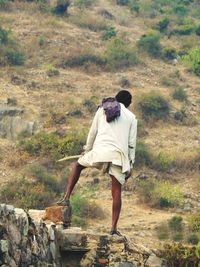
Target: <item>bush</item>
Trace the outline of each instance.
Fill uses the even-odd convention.
[[[0,28],[0,44],[6,45],[7,43],[8,45],[9,39],[9,31],[6,30],[1,27]]]
[[[119,82],[120,86],[127,88],[131,86],[131,84],[129,80],[126,78],[125,77],[121,78],[121,80]]]
[[[82,129],[82,132],[75,131],[70,133],[70,132],[65,136],[63,138],[59,138],[59,137],[52,133],[41,132],[29,138],[21,140],[19,144],[20,148],[28,152],[29,154],[37,156],[49,156],[55,158],[53,159],[57,159],[66,155],[74,155],[79,154],[82,149],[83,145],[85,142],[85,133]]]
[[[114,27],[109,27],[104,31],[102,39],[104,40],[108,40],[114,37],[116,37],[117,33],[117,32]]]
[[[46,188],[44,184],[36,182],[25,180],[27,179],[23,178],[18,180],[13,180],[5,184],[2,188],[0,194],[0,201],[4,203],[14,204],[16,206],[20,208],[29,209],[43,209],[51,204],[53,199],[55,196],[55,194],[47,188]]]
[[[171,244],[166,244],[164,245],[164,249],[162,252],[162,257],[166,259],[168,266],[192,266],[190,267],[198,266],[199,264],[200,247],[200,243],[197,244],[197,246],[187,246],[180,243],[175,243]]]
[[[116,0],[117,5],[123,5],[121,6],[128,5],[129,1],[130,0]]]
[[[104,218],[104,214],[102,210],[94,201],[90,201],[87,199],[91,198],[86,195],[88,194],[85,195],[80,192],[74,194],[71,199],[72,211],[73,211],[72,216],[72,223],[76,225],[85,226],[86,224],[86,220],[84,219],[91,218],[97,218],[101,219]]]
[[[94,113],[97,109],[97,101],[98,101],[97,97],[93,96],[91,96],[90,99],[86,99],[83,101],[83,105],[86,107],[89,112]]]
[[[162,52],[162,55],[164,59],[171,60],[176,59],[178,54],[177,53],[176,49],[174,48],[164,48]]]
[[[25,62],[26,57],[25,56],[24,52],[20,51],[16,50],[18,49],[10,48],[12,49],[7,49],[6,52],[6,56],[9,64],[14,65],[23,65]]]
[[[32,164],[26,168],[26,174],[27,174],[36,180],[35,181],[35,182],[43,184],[48,190],[57,193],[59,193],[59,188],[58,183],[55,177],[49,174],[48,175],[47,169],[43,166],[39,164]]]
[[[161,152],[160,151],[154,160],[154,168],[158,169],[160,171],[164,171],[162,172],[168,171],[174,166],[175,162],[174,158],[170,155],[169,155],[166,153],[162,151]]]
[[[174,99],[181,101],[186,101],[187,99],[187,92],[181,87],[179,87],[175,89],[174,90],[172,93],[173,100]]]
[[[193,244],[193,245],[197,245],[199,242],[200,241],[198,235],[194,233],[193,233],[189,235],[187,239],[187,242]]]
[[[165,240],[169,238],[169,232],[168,225],[165,223],[161,223],[161,224],[157,226],[156,230],[158,238],[161,240]]]
[[[130,0],[129,6],[131,11],[132,12],[136,12],[138,15],[140,11],[140,5],[138,0]]]
[[[81,9],[90,7],[91,6],[93,5],[98,1],[94,0],[75,0],[74,3],[74,5]]]
[[[158,22],[156,26],[157,29],[161,32],[167,31],[166,30],[170,22],[169,18],[164,18]]]
[[[174,29],[171,33],[172,34],[185,35],[189,35],[194,31],[195,27],[192,25],[182,25]]]
[[[169,116],[169,112],[170,108],[168,103],[166,99],[162,96],[154,92],[150,92],[150,93],[143,96],[142,98],[138,103],[138,107],[142,115],[142,118],[147,121],[152,120],[165,119]]]
[[[136,149],[136,153],[135,164],[137,166],[141,166],[143,165],[150,166],[152,162],[152,157],[150,152],[146,145],[141,141],[137,141]]]
[[[200,76],[200,48],[193,48],[189,50],[188,54],[183,57],[184,62],[186,63],[197,76]]]
[[[59,70],[55,67],[53,65],[49,64],[48,66],[47,64],[47,75],[50,77],[59,75]]]
[[[183,218],[180,216],[173,216],[169,221],[169,226],[172,231],[177,232],[181,232],[183,230],[183,226],[182,224]]]
[[[137,191],[140,198],[151,206],[154,207],[164,208],[167,207],[173,207],[182,205],[184,201],[183,195],[180,189],[180,186],[171,184],[169,181],[162,181],[164,180],[159,181],[147,179],[147,180],[140,181],[138,182]]]
[[[9,10],[9,7],[12,0],[0,0],[0,10],[6,10],[4,11]]]
[[[157,57],[161,55],[161,50],[160,37],[157,33],[153,32],[150,33],[146,35],[143,35],[138,42],[138,46],[147,52],[152,56],[153,56]]]
[[[198,25],[195,30],[196,35],[200,36],[200,25]]]
[[[187,218],[189,226],[193,232],[194,231],[200,232],[200,214],[193,214],[191,215]]]
[[[57,15],[61,15],[61,16],[67,13],[68,7],[70,6],[71,2],[70,0],[57,0],[57,4],[56,5],[53,9],[52,12]]]
[[[64,66],[69,67],[75,67],[84,66],[88,64],[94,64],[100,66],[104,66],[105,64],[105,60],[103,60],[100,56],[91,54],[83,54],[81,55],[80,55],[70,58],[65,61]]]
[[[184,6],[184,4],[176,4],[178,5],[174,5],[173,9],[172,9],[174,13],[180,16],[181,17],[183,17],[187,15],[189,11],[188,7]]]
[[[122,39],[118,38],[112,38],[108,43],[106,51],[104,55],[105,61],[106,61],[106,65],[108,70],[113,71],[119,69],[123,69],[123,68],[132,66],[138,63],[138,59],[136,51],[132,48],[130,48],[126,42]]]

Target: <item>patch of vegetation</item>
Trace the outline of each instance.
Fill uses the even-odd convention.
[[[165,32],[167,29],[170,22],[169,18],[166,17],[161,20],[156,24],[156,28],[161,32]]]
[[[164,48],[162,51],[162,57],[167,60],[172,60],[177,58],[178,54],[175,48]]]
[[[192,25],[188,24],[190,25],[182,25],[178,27],[177,27],[174,29],[173,30],[171,33],[171,34],[184,35],[190,35],[193,31],[194,33],[195,27],[196,26]]]
[[[162,151],[161,150],[155,158],[153,164],[154,168],[160,171],[164,172],[168,171],[173,168],[175,164],[175,160],[173,156],[166,153],[167,152]]]
[[[138,58],[137,53],[135,49],[130,47],[129,46],[127,42],[121,38],[112,38],[112,39],[108,41],[107,48],[104,55],[104,58],[106,62],[106,66],[108,70],[113,71],[127,67],[133,66],[138,63]]]
[[[83,102],[83,104],[89,112],[94,113],[97,109],[98,98],[96,96],[92,96],[88,99],[85,99]]]
[[[183,57],[184,62],[186,63],[197,76],[200,76],[200,48],[193,48],[189,50],[188,54]]]
[[[174,119],[179,122],[183,125],[188,126],[193,126],[197,125],[198,121],[197,120],[194,116],[195,115],[191,114],[185,106],[185,105],[183,106],[178,110],[174,113]]]
[[[173,216],[169,221],[169,225],[170,229],[174,231],[175,232],[181,232],[183,229],[183,223],[182,225],[183,218],[180,216]]]
[[[0,197],[0,201],[4,203],[14,204],[17,207],[23,208],[25,209],[30,208],[43,209],[51,204],[55,196],[55,193],[52,191],[42,183],[35,181],[30,181],[24,178],[23,178],[16,180],[12,180],[7,183],[1,188]]]
[[[76,67],[85,66],[89,64],[94,64],[98,66],[104,66],[105,64],[105,60],[100,56],[93,54],[85,53],[87,54],[83,54],[79,55],[69,58],[64,62],[64,66],[67,67],[72,67],[70,68]]]
[[[173,100],[174,99],[181,101],[186,101],[187,99],[187,94],[186,90],[185,90],[181,87],[177,87],[177,89],[176,87],[172,93]]]
[[[116,4],[119,5],[124,6],[128,5],[129,1],[130,0],[116,0]]]
[[[137,189],[139,197],[145,202],[149,204],[150,206],[159,208],[172,207],[178,206],[182,205],[184,201],[183,194],[182,194],[180,186],[171,184],[169,181],[165,181],[163,180],[159,181],[152,179],[151,180],[147,179],[148,180],[143,180],[138,182],[138,186]]]
[[[161,95],[160,95],[154,91],[147,94],[143,95],[138,104],[139,111],[140,111],[144,120],[148,121],[152,120],[167,119],[169,115],[170,107],[168,101]]]
[[[191,244],[196,245],[198,244],[200,240],[197,234],[193,233],[189,235],[187,239],[187,242]]]
[[[40,47],[44,46],[46,41],[44,36],[42,34],[40,37],[39,35],[38,42],[38,43]]]
[[[169,229],[167,223],[163,222],[164,223],[160,223],[156,228],[156,231],[158,239],[161,240],[165,240],[169,238]]]
[[[191,267],[200,265],[199,264],[200,256],[200,243],[199,243],[195,246],[190,246],[184,245],[180,243],[176,243],[172,244],[166,244],[164,245],[164,249],[162,252],[162,257],[166,259],[169,266],[191,266]]]
[[[87,8],[95,4],[96,4],[97,0],[75,0],[74,3],[74,5],[81,9]]]
[[[140,10],[140,4],[139,0],[130,0],[129,3],[129,7],[131,12],[136,12],[134,13],[139,14]]]
[[[193,214],[189,216],[188,216],[187,220],[188,220],[189,227],[190,227],[192,231],[199,232],[200,232],[200,214]]]
[[[0,10],[7,11],[10,9],[10,3],[13,1],[11,0],[0,0]]]
[[[105,30],[102,37],[103,40],[108,40],[114,37],[116,37],[117,33],[116,29],[113,27],[109,27],[106,29]]]
[[[50,77],[59,75],[60,74],[59,70],[55,67],[52,65],[50,64],[46,66],[47,71],[47,75]]]
[[[82,132],[78,131],[70,132],[65,136],[61,138],[59,138],[56,134],[52,133],[47,133],[43,131],[29,138],[24,139],[19,141],[19,146],[21,150],[27,151],[30,155],[41,156],[49,156],[53,158],[53,159],[57,159],[62,157],[66,155],[75,155],[80,153],[85,142],[85,133],[83,130]]]
[[[104,218],[104,214],[101,208],[93,201],[89,200],[92,197],[89,197],[90,193],[86,192],[78,192],[72,196],[71,200],[72,210],[73,210],[72,217],[72,224],[79,226],[85,226],[86,224],[86,219],[90,218],[97,219],[97,218],[100,219]]]
[[[124,88],[129,88],[131,85],[130,81],[126,78],[124,77],[123,76],[119,82],[120,86]]]
[[[69,0],[57,0],[57,4],[56,5],[52,10],[52,11],[54,14],[62,16],[66,14],[69,7],[71,3],[71,1]]]
[[[144,50],[150,55],[156,57],[160,57],[162,48],[161,50],[160,38],[159,34],[153,31],[147,34],[143,35],[142,36],[138,42],[137,44],[140,49],[141,47],[143,51]]]
[[[138,166],[144,166],[142,165],[150,166],[152,163],[152,156],[147,146],[140,140],[138,140],[137,143],[136,148],[136,152],[135,165]]]

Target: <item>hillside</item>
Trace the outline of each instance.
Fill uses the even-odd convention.
[[[30,133],[25,127],[12,138],[3,133],[0,139],[0,177],[2,187],[7,181],[10,188],[1,190],[1,201],[32,208],[42,208],[55,202],[63,190],[72,163],[57,164],[56,160],[67,154],[77,154],[83,145],[96,108],[103,97],[115,95],[121,88],[128,89],[133,95],[133,103],[130,108],[136,115],[139,121],[138,139],[139,143],[133,175],[124,188],[124,204],[121,221],[122,231],[151,245],[155,246],[155,227],[180,213],[186,225],[188,216],[193,213],[200,214],[198,199],[200,192],[200,70],[200,12],[198,0],[170,1],[133,0],[127,1],[101,0],[95,1],[73,0],[63,14],[55,8],[60,5],[50,1],[13,1],[5,0],[0,3],[1,26],[0,31],[0,63],[1,99],[0,103],[23,110],[21,117],[23,121],[35,123],[34,132]],[[81,192],[89,188],[90,195],[106,215],[101,219],[87,219],[89,226],[102,231],[108,231],[110,220],[110,209],[111,201],[108,177],[102,177],[98,172],[88,170],[83,173],[77,191]],[[144,176],[155,181],[169,181],[172,186],[180,185],[185,202],[178,204],[167,198],[167,205],[162,209],[157,202],[153,203],[152,196],[141,197],[140,182]],[[0,114],[0,132],[7,131],[4,127],[12,128],[14,124],[9,125],[10,119]],[[31,189],[22,182],[14,184],[8,182],[23,178],[35,183]],[[165,114],[159,107],[163,103],[167,103],[167,109]],[[158,103],[151,95],[165,99]],[[25,193],[26,189],[31,191],[29,198]],[[94,191],[94,182],[97,181],[97,187]],[[15,190],[22,190],[17,196]],[[199,227],[195,233],[199,237]],[[145,103],[150,103],[148,109]],[[40,199],[40,194],[46,197]],[[79,218],[75,223],[80,224]],[[53,182],[48,184],[47,179]],[[56,182],[58,189],[54,188]]]

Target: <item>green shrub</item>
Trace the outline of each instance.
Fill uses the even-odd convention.
[[[168,171],[174,166],[175,162],[174,157],[162,151],[160,151],[154,160],[154,168],[158,169],[160,171],[164,171],[162,172]]]
[[[130,0],[116,0],[117,5],[123,5],[121,6],[128,5],[129,1]]]
[[[194,231],[200,232],[200,214],[193,214],[191,215],[187,218],[189,226],[193,232]]]
[[[178,232],[174,233],[172,237],[174,241],[177,241],[175,242],[183,240],[183,233],[181,232]]]
[[[126,87],[127,88],[131,86],[131,84],[129,80],[127,78],[123,77],[122,77],[119,83],[121,85],[119,86]]]
[[[200,36],[200,25],[198,25],[195,30],[196,35]]]
[[[135,164],[137,166],[141,166],[143,165],[150,166],[152,161],[152,156],[149,150],[145,144],[141,141],[137,141],[136,149],[136,153]]]
[[[165,119],[168,117],[170,109],[169,105],[166,99],[162,96],[154,92],[150,92],[142,97],[142,98],[138,103],[138,107],[142,115],[142,118],[147,121],[152,120]]]
[[[103,35],[102,39],[103,37],[103,40],[108,40],[114,37],[116,37],[117,33],[117,32],[114,27],[109,27],[104,31]]]
[[[187,93],[182,87],[178,87],[177,89],[176,87],[172,93],[173,100],[174,99],[181,101],[186,101],[187,99]]]
[[[162,52],[162,54],[163,58],[168,60],[172,60],[178,57],[176,56],[178,55],[176,49],[174,48],[164,48]]]
[[[200,48],[193,48],[189,50],[188,54],[183,57],[184,62],[186,63],[197,76],[200,76]]]
[[[97,101],[98,101],[97,97],[93,96],[91,96],[90,99],[86,99],[83,101],[83,105],[86,107],[89,112],[94,113],[97,109]]]
[[[156,229],[156,231],[157,235],[160,240],[165,240],[169,238],[169,232],[168,225],[166,223],[162,223],[158,225]]]
[[[193,244],[193,245],[197,245],[199,242],[200,241],[198,235],[194,233],[193,233],[189,235],[187,239],[187,242]]]
[[[52,10],[52,11],[54,14],[62,16],[62,15],[66,14],[69,6],[70,6],[71,2],[70,0],[57,0],[57,4],[56,5]]]
[[[25,56],[24,52],[20,51],[19,51],[16,49],[12,48],[8,48],[7,50],[6,48],[6,52],[5,54],[9,64],[14,65],[23,65],[25,62],[26,57]]]
[[[5,10],[5,11],[9,10],[10,4],[12,1],[13,0],[0,0],[0,10]]]
[[[136,51],[132,48],[130,48],[128,44],[122,39],[118,38],[112,38],[108,43],[106,51],[104,55],[105,61],[106,61],[106,65],[108,70],[113,71],[119,69],[123,69],[123,68],[132,66],[138,63],[138,59]]]
[[[195,28],[194,25],[182,25],[174,29],[171,33],[172,34],[185,35],[189,35],[193,32]]]
[[[85,142],[85,131],[80,131],[69,132],[67,135],[62,138],[60,138],[56,135],[52,133],[41,132],[31,137],[26,139],[20,140],[19,144],[20,148],[32,155],[39,156],[49,156],[55,158],[53,159],[57,159],[66,155],[75,155],[80,153]]]
[[[132,12],[136,12],[138,15],[140,11],[140,5],[139,0],[130,0],[129,6],[131,11]]]
[[[152,56],[153,56],[157,57],[161,55],[161,51],[160,36],[155,32],[151,32],[146,35],[142,35],[142,36],[138,42],[138,46],[147,52]]]
[[[69,67],[76,67],[83,66],[89,63],[94,64],[100,66],[104,66],[105,64],[105,60],[103,60],[100,56],[91,54],[83,54],[81,55],[80,55],[70,58],[65,61],[64,66]]]
[[[74,3],[74,5],[81,9],[90,7],[90,6],[94,5],[97,1],[98,0],[75,0]]]
[[[45,37],[43,36],[39,36],[38,41],[39,46],[44,46],[45,44]]]
[[[56,76],[60,74],[58,69],[52,65],[51,64],[47,65],[46,69],[47,67],[47,74],[49,77]]]
[[[169,226],[172,231],[177,232],[181,232],[183,229],[183,223],[182,225],[183,218],[180,216],[174,216],[169,220],[168,224],[169,222]]]
[[[9,31],[4,29],[1,27],[0,28],[0,44],[6,45],[7,43],[8,45],[9,39]]]
[[[4,185],[1,189],[0,196],[0,201],[4,203],[7,203],[15,205],[17,207],[27,209],[43,209],[51,204],[55,196],[55,194],[47,188],[46,188],[44,184],[27,180],[24,178],[16,180],[14,180],[10,181]]]
[[[137,189],[138,195],[140,198],[151,206],[154,207],[162,208],[167,207],[173,207],[182,205],[184,201],[183,195],[182,193],[179,185],[174,185],[169,182],[170,181],[165,181],[163,180],[159,181],[152,179],[146,179],[148,180],[143,180],[138,182]]]
[[[86,226],[86,220],[84,219],[91,218],[97,218],[101,219],[104,218],[104,214],[101,208],[93,201],[89,201],[88,199],[89,199],[87,195],[82,194],[81,192],[77,192],[77,193],[73,195],[71,199],[72,211],[73,211],[72,216],[72,223],[84,226],[85,224]]]
[[[156,28],[161,32],[167,31],[166,30],[170,22],[169,18],[163,18],[163,19],[159,21],[156,25]]]
[[[200,252],[200,243],[198,243],[195,247],[193,246],[187,246],[180,243],[174,243],[172,244],[166,244],[164,245],[164,249],[162,252],[162,256],[165,260],[166,259],[168,266],[188,266],[195,267],[199,266]]]
[[[29,165],[26,169],[26,174],[30,176],[35,179],[36,182],[39,183],[43,184],[49,190],[53,192],[59,193],[59,188],[58,183],[55,177],[49,174],[48,175],[47,169],[43,166],[39,164],[31,164],[33,165]]]
[[[187,15],[189,11],[188,7],[187,7],[183,4],[177,4],[176,6],[175,4],[172,10],[173,12],[181,17],[183,17]]]

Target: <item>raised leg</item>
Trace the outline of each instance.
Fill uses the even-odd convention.
[[[85,167],[81,165],[77,162],[74,167],[69,178],[66,189],[65,196],[64,194],[64,199],[68,200],[69,199],[74,188],[76,184],[79,179],[81,172]]]

